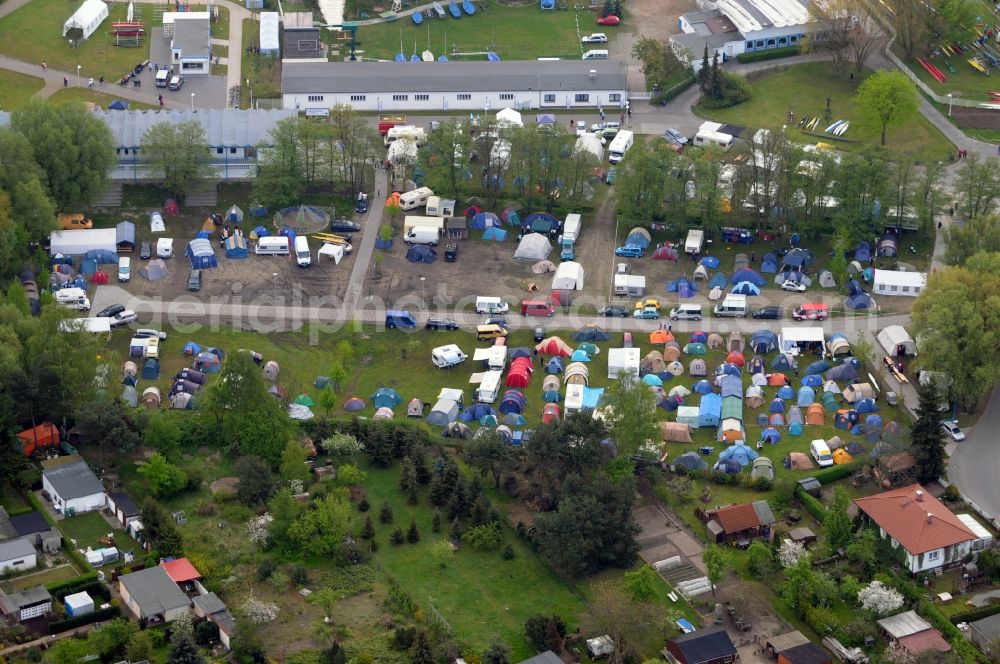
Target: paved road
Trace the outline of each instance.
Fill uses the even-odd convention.
[[[948,477],[951,482],[959,486],[964,496],[976,504],[982,512],[996,521],[1000,514],[1000,482],[997,477],[1000,472],[997,450],[998,431],[1000,433],[1000,383],[993,388],[989,401],[975,425],[966,430],[966,440],[956,444],[948,465]]]
[[[386,170],[381,169],[375,169],[375,192],[369,192],[369,209],[364,222],[361,241],[355,249],[356,254],[355,261],[345,292],[345,299],[344,308],[348,310],[356,309],[363,293],[364,280],[368,274],[384,210],[384,197],[388,191]]]

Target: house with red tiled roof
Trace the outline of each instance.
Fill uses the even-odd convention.
[[[770,539],[772,532],[771,526],[775,523],[775,518],[766,500],[750,503],[730,505],[709,510],[695,512],[705,524],[710,536],[718,543],[762,539]]]
[[[881,537],[889,540],[893,548],[902,548],[905,554],[905,565],[913,574],[956,564],[971,552],[972,544],[979,538],[969,527],[937,499],[932,496],[919,484],[912,484],[869,497],[854,499],[854,503],[867,519],[879,528]]]

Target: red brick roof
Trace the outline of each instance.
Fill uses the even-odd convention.
[[[976,535],[966,526],[946,507],[917,483],[868,497],[852,501],[883,530],[899,543],[910,553],[914,555],[977,539]],[[917,491],[922,493],[921,500],[917,499]]]
[[[201,578],[201,574],[197,570],[190,562],[187,558],[181,558],[170,561],[162,562],[161,565],[174,583],[182,583]]]
[[[952,649],[951,645],[946,641],[938,630],[932,628],[927,630],[898,639],[899,644],[906,650],[913,655],[917,655],[930,650],[941,652],[950,652]]]
[[[724,532],[728,534],[737,533],[761,525],[757,513],[752,504],[748,503],[719,508],[713,516],[723,528]]]

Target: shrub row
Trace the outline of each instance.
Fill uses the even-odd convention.
[[[666,90],[654,93],[652,101],[653,105],[663,106],[689,88],[698,80],[694,76],[690,76]]]
[[[101,585],[98,580],[98,576],[96,571],[76,577],[51,583],[45,587],[55,599],[60,600],[66,595],[88,589],[93,584]]]
[[[90,613],[65,619],[60,621],[55,621],[49,624],[48,628],[49,634],[55,634],[84,625],[112,619],[120,615],[120,608],[113,606],[104,609],[100,609]]]
[[[824,522],[826,514],[826,509],[816,498],[809,494],[804,492],[800,492],[799,499],[806,511],[820,523]]]
[[[56,523],[39,501],[38,497],[33,492],[29,491],[25,493],[27,501],[35,511],[38,511],[42,515],[44,519],[52,528],[56,528]]]
[[[953,647],[960,660],[964,662],[984,662],[989,661],[981,652],[966,639],[960,630],[946,618],[935,606],[922,602],[919,613],[944,635],[946,639]]]
[[[801,48],[798,46],[790,46],[788,47],[741,53],[736,56],[737,61],[741,63],[748,63],[782,58],[795,56],[801,54]]]
[[[847,464],[837,465],[814,472],[812,476],[823,485],[826,485],[851,476],[863,465],[858,461]]]
[[[963,622],[970,623],[1000,613],[1000,604],[991,604],[987,606],[977,609],[954,614],[949,619],[951,623],[956,625]]]

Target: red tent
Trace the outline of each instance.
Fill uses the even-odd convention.
[[[166,215],[175,215],[179,214],[179,210],[177,202],[173,198],[168,198],[165,202],[163,209],[163,213]]]
[[[530,358],[524,357],[519,357],[512,362],[506,383],[508,387],[521,388],[525,388],[530,385],[533,368]]]
[[[768,386],[781,386],[785,385],[786,377],[783,373],[773,373],[768,376]]]
[[[109,283],[109,277],[107,273],[100,271],[96,271],[91,275],[90,280],[92,284],[103,285]]]
[[[548,403],[543,407],[542,420],[544,424],[548,424],[561,418],[559,405],[552,403]]]
[[[663,260],[678,261],[678,252],[672,247],[668,245],[662,245],[653,252],[652,257],[655,260]]]
[[[558,337],[553,336],[545,339],[536,346],[536,350],[542,355],[570,357],[572,353],[570,347]]]
[[[726,359],[726,363],[735,365],[742,368],[745,364],[745,357],[741,352],[733,351],[728,354]]]
[[[53,423],[44,423],[16,434],[22,443],[22,451],[24,455],[29,456],[37,449],[58,446],[60,441],[59,431]]]

